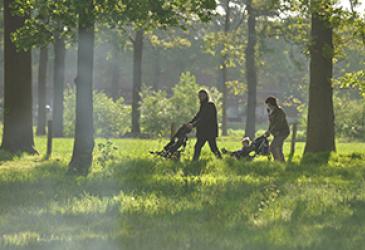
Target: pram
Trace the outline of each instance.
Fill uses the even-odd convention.
[[[187,136],[192,130],[188,127],[186,125],[182,125],[171,139],[169,143],[164,147],[162,151],[158,151],[154,152],[152,151],[149,153],[160,156],[167,159],[180,160],[181,156],[181,152],[183,152],[186,146],[186,144],[188,140],[188,136]]]
[[[265,135],[264,135],[257,138],[253,141],[251,145],[253,149],[254,153],[254,157],[259,155],[266,156],[270,157],[270,149],[268,137]]]
[[[269,143],[268,137],[264,135],[257,138],[248,146],[236,151],[229,151],[225,149],[222,149],[222,152],[236,158],[237,159],[241,159],[252,160],[257,156],[261,156],[259,155],[271,157],[270,156]]]

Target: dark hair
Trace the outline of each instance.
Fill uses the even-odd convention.
[[[265,103],[268,104],[269,104],[273,106],[278,107],[277,100],[275,97],[271,96],[267,98],[266,97]]]
[[[208,90],[202,89],[198,92],[198,94],[202,94],[203,93],[207,96],[207,100],[209,100],[209,95],[207,91]]]
[[[202,89],[197,93],[201,94],[199,93],[203,93],[207,95],[208,95],[208,94],[207,90],[203,89]]]

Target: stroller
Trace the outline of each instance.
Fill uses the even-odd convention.
[[[254,157],[259,155],[266,156],[270,157],[270,152],[269,141],[267,136],[264,135],[257,138],[252,142],[251,146],[254,152]]]
[[[185,125],[182,125],[171,139],[169,143],[164,147],[162,151],[150,152],[151,154],[160,156],[167,159],[178,160],[180,160],[181,156],[181,152],[185,151],[186,144],[188,140],[188,136],[187,136],[192,130]]]
[[[247,147],[245,147],[237,151],[232,152],[222,148],[222,152],[231,156],[237,159],[241,159],[252,160],[257,156],[261,155],[264,156],[268,156],[270,159],[269,141],[267,136],[264,135],[257,138]]]

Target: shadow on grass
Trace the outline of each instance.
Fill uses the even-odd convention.
[[[301,164],[306,165],[315,165],[319,166],[320,165],[327,165],[331,157],[332,152],[324,152],[322,153],[305,153],[302,158],[301,163]]]
[[[18,156],[13,154],[12,154],[6,151],[0,149],[0,165],[3,162],[9,161],[14,159],[14,158]]]
[[[87,177],[65,177],[66,166],[58,162],[47,162],[21,172],[7,172],[0,177],[0,211],[2,215],[0,219],[0,249],[7,249],[160,249],[263,249],[267,250],[304,249],[348,249],[357,245],[359,250],[365,243],[364,235],[365,202],[362,196],[351,196],[352,193],[361,193],[363,187],[351,185],[330,178],[341,174],[336,168],[324,167],[320,162],[281,164],[260,161],[244,162],[227,160],[219,161],[183,162],[177,163],[168,161],[141,159],[128,159],[111,164],[100,171],[93,172]],[[298,180],[304,176],[319,178],[317,183]]]

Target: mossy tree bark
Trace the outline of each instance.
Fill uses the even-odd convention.
[[[312,20],[311,35],[312,41],[310,53],[310,79],[309,94],[308,115],[307,136],[305,149],[305,153],[314,153],[335,151],[335,137],[332,80],[333,72],[333,33],[331,25],[327,17],[318,15],[317,13],[312,13]]]
[[[32,115],[32,82],[31,55],[31,51],[17,51],[16,47],[11,40],[11,34],[24,25],[26,17],[21,17],[13,15],[11,7],[13,0],[4,0],[4,60],[5,58],[4,67],[4,117],[3,138],[1,148],[12,153],[19,153],[23,152],[32,153],[36,153],[34,146],[33,126]]]

